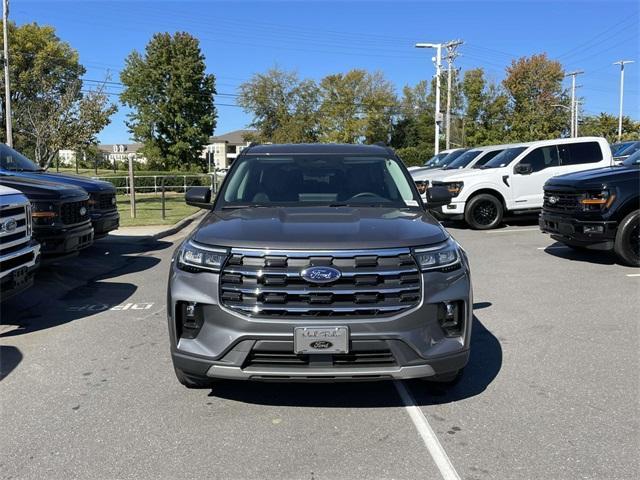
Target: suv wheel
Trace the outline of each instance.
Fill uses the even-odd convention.
[[[181,384],[188,388],[193,389],[204,389],[211,388],[216,382],[216,380],[212,378],[188,375],[180,369],[174,367],[175,373],[178,380]]]
[[[626,265],[636,267],[640,267],[640,211],[634,211],[625,217],[620,224],[615,238],[614,251],[621,262]]]
[[[471,228],[479,230],[485,230],[495,228],[502,222],[504,211],[503,205],[499,199],[490,194],[481,194],[472,198],[467,204],[465,210],[465,220]]]

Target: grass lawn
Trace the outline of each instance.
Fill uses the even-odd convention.
[[[120,223],[121,227],[134,226],[157,225],[171,225],[200,210],[196,207],[188,206],[184,201],[184,195],[172,192],[166,193],[166,200],[165,207],[166,217],[163,221],[162,216],[161,198],[160,194],[147,193],[143,194],[139,193],[136,194],[136,218],[131,218],[129,196],[125,195],[117,195],[118,210],[120,214]]]
[[[128,176],[128,170],[118,170],[114,173],[113,169],[107,169],[99,168],[96,176],[96,171],[93,169],[79,168],[77,175],[92,177],[98,176],[99,177],[120,176],[118,177]],[[134,170],[134,176],[161,175],[182,175],[186,174],[190,176],[191,172],[162,172],[156,171]],[[58,172],[55,167],[55,164],[48,169],[48,173],[53,173],[76,174],[75,167],[60,167]]]

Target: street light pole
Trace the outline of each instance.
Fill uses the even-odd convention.
[[[614,65],[620,65],[621,70],[620,71],[620,91],[619,110],[618,133],[618,142],[621,142],[622,132],[623,106],[624,79],[624,65],[630,63],[635,63],[631,60],[622,60],[620,61],[614,62]]]
[[[435,44],[429,43],[418,43],[414,46],[417,48],[435,48],[436,50],[435,64],[436,68],[436,86],[435,113],[434,117],[435,123],[434,150],[434,154],[438,155],[439,151],[440,126],[442,119],[442,115],[440,111],[440,83],[441,61],[442,43]]]
[[[447,77],[447,95],[446,118],[446,150],[450,149],[450,141],[451,133],[450,135],[451,112],[451,100],[452,78],[452,64],[457,55],[456,48],[463,43],[461,40],[455,40],[444,45],[447,50],[448,76]]]
[[[585,72],[582,71],[575,71],[568,73],[564,76],[572,76],[571,97],[571,115],[570,134],[571,138],[576,137],[575,130],[575,102],[576,76]]]
[[[5,106],[6,128],[6,143],[9,147],[13,147],[12,130],[12,112],[11,107],[10,86],[9,63],[8,31],[8,17],[9,9],[8,0],[3,0],[3,31],[4,49],[3,58],[5,82]]]

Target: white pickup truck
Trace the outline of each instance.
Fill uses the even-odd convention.
[[[463,169],[448,175],[440,181],[432,180],[430,186],[446,186],[454,198],[451,203],[436,210],[436,214],[445,218],[463,220],[474,229],[489,229],[499,227],[506,212],[514,214],[539,211],[543,204],[543,186],[547,180],[558,175],[612,165],[611,150],[606,140],[600,137],[578,137],[525,143],[507,148],[487,162],[479,169]]]
[[[38,268],[40,260],[40,244],[32,239],[32,229],[31,206],[27,197],[17,190],[0,185],[0,301],[4,301],[28,288],[33,284],[34,272]]]

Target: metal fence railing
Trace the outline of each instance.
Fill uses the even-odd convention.
[[[221,181],[221,177],[215,174],[184,174],[182,175],[138,175],[134,176],[134,183],[133,187],[134,191],[143,193],[148,192],[160,193],[164,187],[164,191],[176,191],[185,193],[190,187],[197,186],[210,186],[215,193],[218,186]],[[117,192],[129,195],[131,191],[129,176],[122,176],[97,176],[92,178],[98,180],[107,181],[113,184]]]

